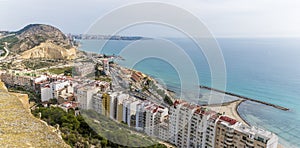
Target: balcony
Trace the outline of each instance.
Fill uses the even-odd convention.
[[[234,135],[233,133],[226,133],[225,135],[228,137],[232,138]]]
[[[250,147],[254,147],[254,146],[253,142],[246,140],[246,145]]]
[[[228,137],[224,139],[227,141],[231,141],[232,143],[233,139],[234,138],[230,138]]]
[[[225,143],[228,147],[229,146],[233,145],[232,141],[225,141]]]

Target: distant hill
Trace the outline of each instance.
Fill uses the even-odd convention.
[[[0,39],[0,47],[7,46],[10,51],[14,53],[24,55],[23,52],[27,51],[26,52],[25,56],[21,58],[47,58],[52,59],[63,58],[72,59],[76,54],[76,53],[68,37],[63,34],[60,30],[54,27],[49,25],[39,24],[31,24],[18,31],[14,32],[10,32],[10,34],[5,37]],[[58,54],[64,54],[62,55],[55,55]]]

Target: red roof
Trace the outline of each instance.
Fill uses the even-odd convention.
[[[236,120],[226,116],[221,116],[220,119],[221,120],[225,121],[231,124],[232,125],[233,125],[238,121]]]

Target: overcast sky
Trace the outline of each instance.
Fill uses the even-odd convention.
[[[185,1],[181,0],[164,0],[163,2],[175,5],[188,10],[202,20],[214,35],[218,37],[291,37],[300,36],[300,0],[189,0]],[[131,1],[121,0],[0,0],[0,30],[17,30],[31,23],[42,23],[54,25],[66,33],[84,33],[97,19],[116,8],[133,3],[142,2],[142,0]],[[178,36],[174,32],[163,27],[147,25],[134,27],[120,34],[132,35],[155,36],[158,32],[165,31],[163,34],[167,36]]]

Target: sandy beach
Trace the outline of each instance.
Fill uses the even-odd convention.
[[[204,106],[210,109],[223,114],[227,116],[237,120],[238,121],[247,125],[250,125],[240,117],[237,111],[237,109],[240,103],[241,103],[246,100],[241,99],[240,100],[236,100],[228,103],[216,105],[212,105]]]

